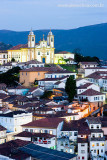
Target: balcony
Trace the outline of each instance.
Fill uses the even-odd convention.
[[[43,140],[44,141],[40,140],[42,141],[36,141],[33,143],[38,144],[51,144],[51,141]]]

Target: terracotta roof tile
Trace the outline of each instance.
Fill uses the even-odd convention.
[[[102,93],[92,89],[89,89],[85,91],[80,94],[77,95],[81,95],[90,96],[101,95],[105,95]]]
[[[45,119],[36,120],[32,122],[22,125],[22,127],[28,127],[29,126],[33,127],[37,127],[44,128],[42,127],[46,128],[50,128],[48,127],[53,128],[57,128],[58,125],[60,125],[58,124],[64,120],[61,118],[43,118]]]

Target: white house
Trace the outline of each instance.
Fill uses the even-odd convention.
[[[63,76],[65,77],[57,78],[47,78],[39,80],[38,83],[39,87],[45,89],[52,89],[56,87],[59,88],[64,88],[66,81],[69,76]],[[59,82],[60,82],[60,83],[59,84]],[[57,85],[57,83],[58,83],[58,84]],[[56,84],[56,85],[55,86],[55,84]]]
[[[78,87],[87,83],[90,83],[90,81],[84,78],[80,78],[76,79],[76,87]]]
[[[78,93],[78,98],[81,100],[87,99],[89,102],[104,102],[105,100],[105,94],[102,93],[92,89],[87,89],[87,90],[79,94]]]
[[[3,127],[7,128],[7,131],[10,132],[18,132],[22,131],[22,129],[21,125],[25,124],[32,121],[32,113],[30,113],[23,111],[15,111],[7,113],[3,114],[0,114],[0,123]]]
[[[89,126],[91,132],[90,143],[90,154],[93,159],[94,160],[100,159],[100,158],[104,159],[105,153],[105,138],[103,132],[103,130],[101,128],[101,122],[99,118],[97,117],[88,117],[87,120],[87,122]]]
[[[81,94],[82,93],[88,89],[92,89],[97,91],[100,92],[100,87],[97,85],[93,83],[87,83],[78,87],[77,88],[77,94]]]
[[[44,90],[38,87],[33,87],[31,88],[30,88],[27,94],[27,97],[39,97],[43,95],[44,94]]]
[[[55,136],[59,137],[60,133],[61,128],[62,130],[63,120],[62,118],[44,118],[42,119],[36,120],[32,122],[22,125],[22,129],[23,131],[27,131],[37,133],[48,133],[53,135],[57,135]]]
[[[16,140],[17,139],[20,139],[26,141],[31,141],[35,144],[43,147],[54,149],[56,149],[56,136],[51,134],[45,133],[36,133],[24,131],[22,132],[21,132],[14,136]]]
[[[87,68],[96,67],[98,66],[98,63],[96,62],[79,62],[80,68],[82,68],[83,69],[89,67]]]
[[[101,67],[94,67],[90,68],[85,68],[85,77],[86,77],[91,74],[95,72],[101,72],[99,71],[103,72],[101,71],[106,72],[107,72],[107,68]]]
[[[70,76],[70,75],[74,76],[74,79],[76,79],[76,73],[65,70],[63,70],[59,71],[49,72],[45,73],[45,78],[60,78],[66,76]]]

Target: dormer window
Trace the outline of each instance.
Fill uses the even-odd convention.
[[[99,125],[97,125],[97,129],[99,129]]]

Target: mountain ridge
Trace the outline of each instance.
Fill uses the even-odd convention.
[[[107,51],[107,23],[103,23],[101,24],[91,25],[89,26],[81,27],[74,29],[64,30],[66,29],[52,29],[52,31],[55,36],[55,48],[58,50],[64,50],[72,52],[77,48],[79,48],[79,49],[84,56],[97,56],[102,59],[107,59],[106,57]],[[22,44],[28,43],[27,42],[29,31],[16,31],[4,30],[0,30],[0,41],[5,43],[13,45]],[[36,44],[43,36],[44,33],[45,35],[45,40],[49,30],[50,29],[44,29],[42,30],[34,30],[34,32],[36,36]]]

